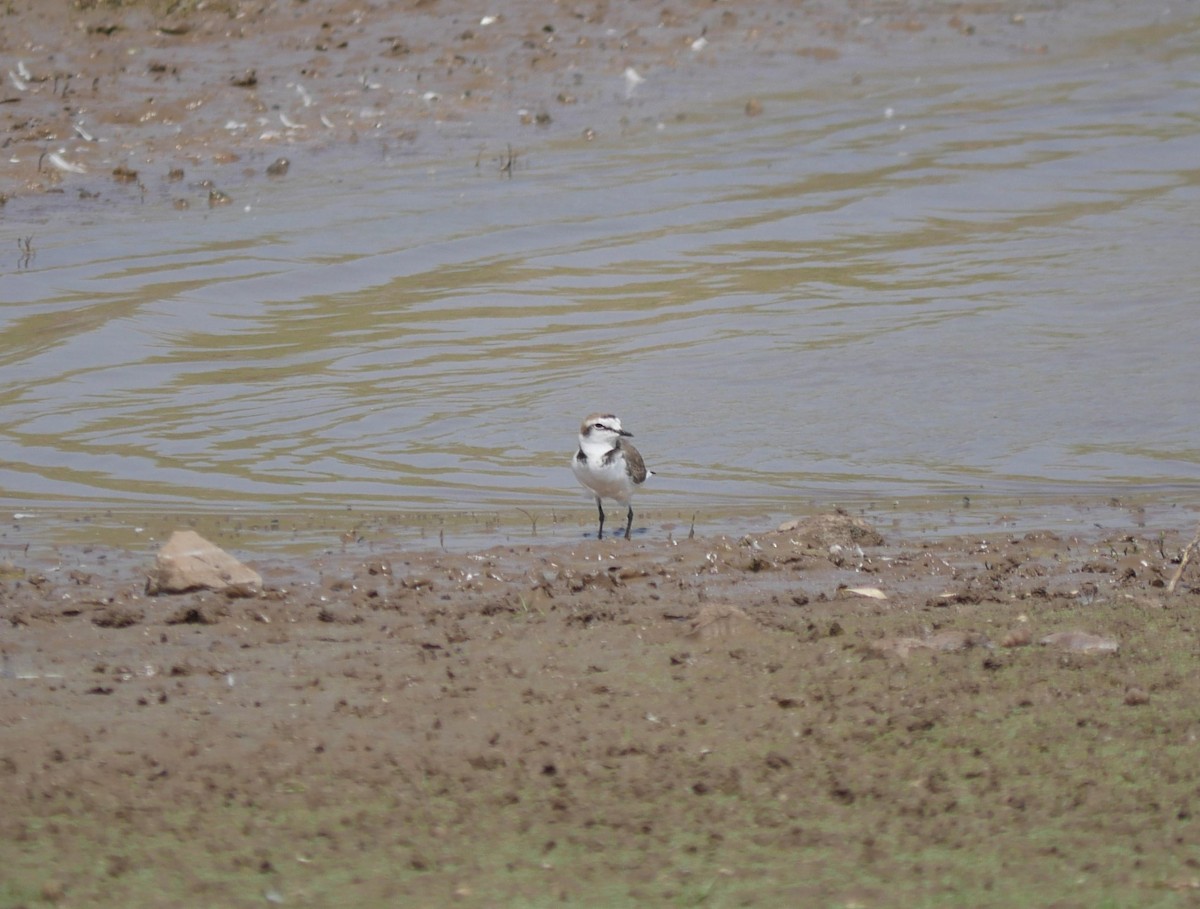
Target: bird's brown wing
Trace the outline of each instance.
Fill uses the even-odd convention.
[[[630,443],[623,441],[620,446],[624,454],[629,470],[630,475],[635,484],[641,485],[645,480],[648,472],[642,457],[636,448]]]

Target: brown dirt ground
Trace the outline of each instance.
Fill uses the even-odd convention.
[[[834,513],[744,538],[610,540],[497,547],[459,554],[354,542],[322,554],[250,561],[267,579],[263,596],[240,600],[204,592],[150,598],[142,590],[150,556],[88,547],[10,549],[0,593],[0,854],[2,906],[353,905],[464,906],[619,905],[1195,905],[1200,869],[1196,847],[1198,695],[1195,567],[1168,593],[1186,538],[1131,532],[993,534],[917,542],[883,538],[861,520]],[[1117,643],[1117,652],[1081,652],[1039,640],[1060,631],[1086,631]]]
[[[253,560],[268,588],[252,601],[203,592],[150,598],[142,592],[146,555],[93,545],[52,546],[8,533],[0,587],[0,906],[263,906],[825,905],[1194,906],[1200,898],[1196,569],[1170,594],[1164,588],[1189,537],[1132,527],[1071,536],[1045,532],[885,540],[841,516],[737,540],[719,537],[501,546],[467,554],[352,541],[332,551]],[[317,154],[370,139],[419,147],[443,124],[471,123],[467,141],[490,141],[511,128],[575,136],[621,122],[611,83],[623,70],[701,66],[690,45],[705,30],[713,45],[832,61],[847,50],[857,17],[881,16],[896,39],[930,30],[954,40],[994,40],[1011,13],[1004,4],[511,3],[495,8],[458,2],[7,2],[0,9],[0,138],[7,158],[0,199],[61,197],[79,206],[123,188],[184,203],[207,198],[207,180],[259,180],[276,154]],[[1063,630],[1096,633],[1120,648],[1091,654],[1036,642]],[[1043,38],[1027,29],[1020,39],[1036,53]],[[50,153],[87,172],[59,171]]]

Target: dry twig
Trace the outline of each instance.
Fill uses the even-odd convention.
[[[1200,528],[1198,528],[1197,533],[1187,545],[1182,552],[1179,564],[1166,587],[1167,593],[1173,593],[1187,566],[1195,549],[1200,543]]]

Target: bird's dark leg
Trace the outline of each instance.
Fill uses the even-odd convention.
[[[631,531],[633,516],[633,510],[630,504],[628,511],[627,525],[625,533],[625,539],[629,540],[631,535]]]
[[[603,539],[603,528],[605,517],[600,497],[596,497],[596,502],[599,514],[599,520],[598,539]]]

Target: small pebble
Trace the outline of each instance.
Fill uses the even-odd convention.
[[[1149,703],[1150,697],[1146,691],[1138,687],[1134,686],[1127,689],[1125,694],[1124,701],[1125,705],[1130,706],[1139,706]]]

